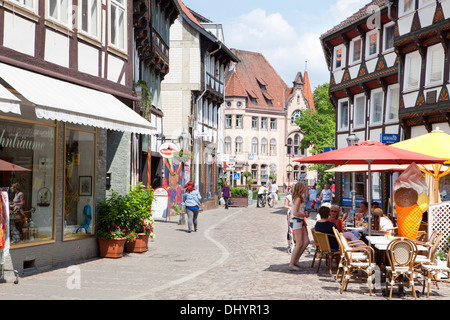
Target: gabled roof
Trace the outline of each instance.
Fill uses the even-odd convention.
[[[231,49],[232,52],[239,58],[240,62],[235,64],[234,68],[227,70],[225,75],[226,83],[226,96],[230,96],[247,97],[247,108],[253,108],[271,111],[284,112],[286,95],[288,94],[289,88],[286,84],[262,54],[243,50]],[[251,99],[249,98],[255,98],[256,102]]]
[[[346,19],[331,29],[324,33],[321,37],[322,39],[333,34],[358,21],[365,19],[374,14],[373,10],[370,9],[370,6],[376,6],[382,9],[388,5],[389,0],[372,0],[362,8]]]
[[[233,70],[230,74],[229,78],[227,80],[225,88],[225,92],[226,96],[235,97],[247,97],[247,93],[242,84],[237,73]]]
[[[309,79],[309,76],[307,71],[304,72],[303,81],[304,82],[303,89],[303,93],[305,97],[305,98],[308,102],[309,106],[311,110],[315,111],[314,97]]]

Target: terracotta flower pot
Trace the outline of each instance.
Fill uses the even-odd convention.
[[[125,251],[129,253],[142,253],[148,251],[148,247],[149,235],[148,235],[144,233],[139,233],[138,235],[138,239],[135,240],[137,241],[131,242],[127,242],[125,245]]]
[[[99,245],[100,257],[105,258],[121,258],[124,250],[126,239],[127,238],[117,238],[115,239],[104,240],[102,239],[98,239]]]

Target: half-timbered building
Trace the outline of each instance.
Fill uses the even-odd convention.
[[[116,0],[10,0],[0,2],[0,159],[17,166],[0,169],[0,186],[6,190],[16,183],[25,198],[24,215],[12,215],[11,256],[15,268],[25,273],[96,256],[98,249],[94,236],[96,224],[96,204],[111,191],[126,192],[132,180],[131,142],[134,135],[151,135],[155,133],[154,125],[137,113],[139,100],[134,93],[134,82],[139,78],[134,77],[134,50],[133,30],[147,32],[146,37],[153,36],[134,23],[134,1]],[[166,49],[151,44],[157,42],[160,35],[151,39],[149,48],[154,51],[161,50],[161,59],[155,59],[156,54],[150,55],[156,62],[148,67],[167,71]],[[139,34],[137,44],[143,63],[146,53]],[[166,20],[174,19],[170,13],[164,16]],[[11,201],[15,194],[9,188]],[[164,1],[155,1],[164,7]]]
[[[353,132],[360,142],[368,140],[385,142],[386,137],[391,138],[388,143],[395,143],[402,134],[398,116],[400,87],[398,83],[399,63],[394,46],[395,26],[395,14],[389,1],[381,0],[373,0],[353,15],[321,36],[321,41],[330,73],[330,85],[329,94],[336,111],[336,148],[348,147],[347,139]],[[351,174],[336,174],[336,197],[340,204],[350,206],[352,202],[351,189]],[[385,202],[389,194],[382,175],[374,172],[372,200]],[[365,173],[357,174],[356,189],[357,203],[365,199],[366,182]]]
[[[187,148],[191,155],[184,160],[176,159],[165,160],[164,179],[164,186],[168,187],[171,197],[171,202],[181,203],[182,185],[190,180],[194,181],[196,187],[200,191],[206,208],[217,207],[217,184],[218,178],[217,157],[219,145],[219,117],[224,99],[225,82],[224,77],[225,70],[230,63],[238,61],[237,57],[230,51],[222,41],[222,28],[220,24],[215,25],[216,32],[211,32],[212,22],[186,7],[182,1],[178,0],[181,9],[181,13],[171,28],[170,41],[170,74],[163,80],[162,87],[163,111],[165,115],[163,122],[165,140],[178,141],[179,137],[186,136],[189,142]]]

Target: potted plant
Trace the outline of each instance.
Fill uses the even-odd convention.
[[[131,187],[129,192],[126,197],[126,203],[127,205],[126,210],[127,222],[126,220],[127,227],[133,235],[129,235],[126,247],[126,252],[141,253],[148,251],[148,244],[149,238],[154,238],[153,229],[154,220],[152,217],[150,209],[153,199],[153,191],[151,188],[147,189],[140,182],[137,186]]]
[[[439,267],[445,268],[447,265],[447,254],[443,251],[441,250],[435,254],[435,264]],[[437,275],[437,279],[441,279],[444,276],[446,276],[442,273],[438,273]]]
[[[237,207],[247,207],[248,205],[248,199],[249,191],[244,188],[230,188],[231,200],[229,203],[230,206]]]
[[[124,209],[126,205],[125,197],[113,191],[110,197],[101,200],[98,207],[99,219],[98,217],[99,225],[96,234],[99,245],[100,257],[111,258],[118,258],[122,257],[126,239],[126,225],[125,227],[126,217]]]

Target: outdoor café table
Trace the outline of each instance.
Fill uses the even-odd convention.
[[[393,239],[392,240],[388,240],[387,237],[383,236],[368,236],[366,237],[369,242],[369,245],[373,246],[377,249],[381,251],[385,251],[386,250],[388,245]],[[419,251],[426,251],[428,250],[425,246],[419,245],[417,245],[418,252]]]

